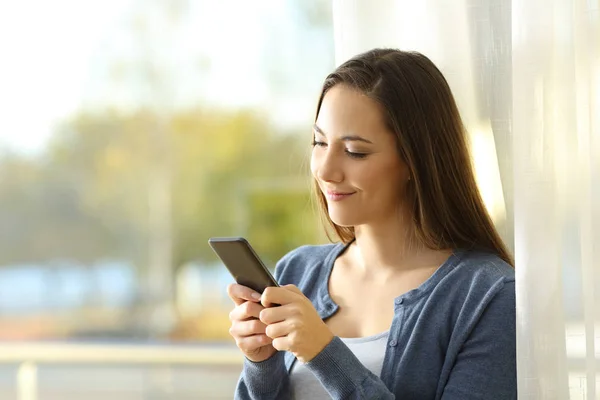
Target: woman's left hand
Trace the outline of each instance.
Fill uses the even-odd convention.
[[[323,321],[309,299],[293,284],[280,287],[267,287],[261,297],[261,302],[266,308],[261,311],[259,318],[266,326],[266,335],[273,339],[272,345],[279,351],[290,351],[303,363],[309,362],[317,355],[330,343],[334,336],[327,325]],[[273,308],[273,304],[281,305]]]

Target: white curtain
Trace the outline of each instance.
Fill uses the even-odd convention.
[[[372,47],[392,47],[423,52],[438,65],[450,83],[469,131],[480,187],[486,203],[502,235],[515,254],[517,279],[518,379],[519,399],[600,399],[600,0],[333,0],[336,64]]]

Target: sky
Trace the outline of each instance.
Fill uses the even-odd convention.
[[[322,74],[320,69],[311,69],[315,77],[309,91],[301,80],[287,78],[286,88],[290,92],[286,102],[274,99],[272,91],[267,85],[269,44],[276,41],[289,43],[293,50],[299,45],[316,47],[316,54],[327,50],[326,44],[310,44],[289,22],[294,18],[286,1],[264,0],[258,3],[238,0],[198,0],[190,2],[172,36],[168,35],[168,27],[158,25],[157,18],[148,33],[150,48],[159,51],[160,68],[177,70],[177,74],[165,74],[168,91],[148,91],[140,70],[130,69],[144,54],[125,29],[135,8],[164,0],[103,0],[86,1],[68,0],[22,0],[18,1],[0,0],[0,147],[8,147],[18,152],[35,154],[41,151],[56,125],[80,110],[111,105],[125,109],[136,106],[150,98],[157,100],[156,107],[183,106],[202,101],[218,106],[233,107],[259,104],[273,107],[273,112],[286,120],[302,120],[314,112],[312,104]],[[129,69],[115,78],[111,64],[118,60],[129,63]],[[306,63],[315,63],[314,59],[307,59]]]
[[[129,3],[125,0],[105,0],[96,2],[69,0],[55,0],[51,2],[31,0],[13,1],[1,0],[0,8],[0,141],[18,150],[27,152],[38,150],[49,135],[54,124],[76,110],[84,97],[89,75],[89,64],[95,50]]]

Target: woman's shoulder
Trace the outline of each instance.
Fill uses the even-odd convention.
[[[463,302],[473,302],[473,308],[479,308],[483,304],[495,298],[500,301],[506,302],[508,306],[514,302],[515,284],[515,271],[513,267],[495,254],[477,251],[464,251],[457,255],[454,264],[444,276],[437,288],[439,293],[456,296],[454,303],[464,306]]]
[[[464,251],[460,256],[454,271],[461,275],[470,275],[472,279],[493,284],[500,281],[504,283],[510,282],[514,282],[515,278],[515,271],[513,267],[496,254],[479,251]]]
[[[515,275],[514,268],[497,255],[485,252],[469,250],[455,252],[433,277],[430,291],[425,291],[429,294],[420,298],[418,291],[414,296],[422,301],[414,303],[427,308],[429,313],[441,321],[450,320],[453,331],[457,334],[456,338],[464,339],[485,314],[487,314],[485,325],[497,327],[509,327],[513,324],[516,310],[515,293]]]

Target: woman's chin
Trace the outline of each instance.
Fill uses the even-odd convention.
[[[333,216],[330,212],[329,217],[334,224],[341,227],[352,227],[358,224],[355,217],[345,216],[333,214]]]

